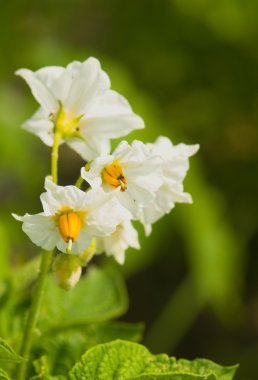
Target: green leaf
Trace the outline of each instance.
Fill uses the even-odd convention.
[[[9,345],[6,341],[1,338],[0,339],[0,361],[20,362],[24,359],[16,353]]]
[[[59,331],[57,330],[52,330],[47,334],[44,335],[38,340],[37,345],[34,349],[34,353],[35,357],[39,357],[43,355],[47,356],[49,368],[52,374],[57,375],[68,372],[75,363],[80,359],[81,355],[85,352],[85,348],[89,348],[97,344],[111,341],[119,338],[134,341],[139,341],[142,337],[143,328],[142,324],[133,324],[118,322],[110,322],[87,325],[81,325],[68,329]],[[47,368],[47,364],[44,364],[43,368]]]
[[[177,365],[181,367],[188,372],[196,372],[199,374],[203,374],[207,373],[207,370],[209,370],[216,374],[218,380],[227,380],[233,378],[234,375],[238,366],[230,366],[224,367],[217,364],[209,360],[205,359],[196,359],[192,361],[189,361],[184,359],[180,359],[179,361],[178,359]]]
[[[99,345],[91,349],[82,357],[80,362],[75,365],[70,374],[70,378],[73,380],[81,379],[85,380],[92,379],[101,379],[106,380],[113,379],[127,379],[138,374],[143,373],[146,366],[146,361],[152,357],[146,347],[137,344],[125,342],[119,340],[109,343]]]
[[[0,380],[11,380],[9,376],[4,370],[0,368]]]
[[[164,354],[155,356],[150,353],[145,346],[134,343],[119,340],[96,346],[88,351],[82,357],[80,362],[76,364],[69,374],[71,380],[88,380],[93,379],[98,380],[134,380],[138,379],[145,380],[163,379],[180,380],[232,380],[237,367],[222,367],[208,360],[202,359],[198,359],[191,362],[186,360],[178,360],[172,356],[171,358]]]
[[[201,375],[187,374],[175,374],[177,373],[171,374],[160,374],[156,375],[154,374],[142,375],[131,378],[129,379],[132,380],[217,380],[217,379],[214,374],[205,375],[205,377]]]
[[[48,281],[44,298],[42,304],[40,326],[42,330],[55,327],[60,328],[63,326],[69,326],[77,324],[83,324],[93,322],[105,321],[112,318],[120,316],[127,310],[128,304],[127,295],[123,279],[119,271],[111,267],[105,267],[103,270],[92,266],[86,275],[71,291],[67,292],[57,286],[50,277]]]

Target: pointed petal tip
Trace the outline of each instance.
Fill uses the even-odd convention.
[[[16,70],[14,74],[18,76],[20,76],[24,78],[26,75],[31,73],[31,70],[23,68]]]
[[[22,221],[22,219],[23,217],[18,215],[14,213],[11,213],[12,217],[18,221]]]
[[[138,115],[136,115],[136,116],[138,120],[138,124],[137,129],[144,129],[145,128],[145,124],[143,119]]]
[[[194,154],[198,152],[200,148],[200,145],[199,144],[195,144],[190,147],[192,147],[191,152],[191,154]]]

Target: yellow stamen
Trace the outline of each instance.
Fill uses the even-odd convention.
[[[121,167],[118,161],[116,160],[111,164],[105,165],[103,170],[102,171],[102,179],[113,188],[121,187],[120,190],[122,192],[126,190],[128,182],[124,175]]]
[[[64,213],[59,216],[58,221],[58,228],[61,235],[63,239],[67,244],[68,242],[67,253],[71,252],[72,247],[72,243],[78,239],[82,226],[82,221],[76,212],[69,211]]]

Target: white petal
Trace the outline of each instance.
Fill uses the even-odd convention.
[[[119,192],[117,195],[117,197],[121,205],[128,210],[132,215],[134,219],[137,219],[139,210],[139,207],[136,201],[137,200],[133,198],[132,194],[131,194],[127,191],[123,192]]]
[[[138,239],[138,234],[129,220],[118,226],[112,235],[108,237],[102,238],[98,238],[97,241],[98,249],[101,249],[109,256],[113,255],[119,264],[123,264],[125,259],[125,252],[128,247],[133,247],[131,248],[139,249],[140,247]]]
[[[100,64],[98,60],[91,57],[81,64],[80,68],[77,70],[67,97],[64,101],[64,108],[68,110],[75,115],[84,114],[87,110],[88,105],[92,98],[110,87],[110,82],[107,75],[101,70]]]
[[[81,231],[79,237],[77,241],[73,244],[71,253],[78,254],[83,252],[90,244],[92,240],[92,234],[91,236],[87,230],[87,227],[85,226]]]
[[[124,227],[125,235],[125,239],[128,245],[128,246],[132,247],[136,249],[140,249],[140,246],[138,238],[138,233],[136,229],[133,226],[131,222],[132,221],[125,221],[123,225]]]
[[[55,184],[47,177],[45,181],[45,188],[47,191],[40,196],[44,211],[46,215],[54,215],[59,212],[62,208],[66,207],[70,208],[74,210],[81,210],[83,205],[87,198],[85,192],[81,190],[74,186],[59,186]]]
[[[173,159],[171,158],[177,159],[180,157],[189,157],[195,154],[199,149],[199,145],[197,144],[193,145],[189,145],[183,144],[173,145],[170,139],[166,137],[162,136],[159,136],[154,144],[147,144],[149,148],[157,154],[158,154],[165,159]]]
[[[67,66],[67,68],[56,66],[51,66],[45,67],[37,71],[36,72],[38,78],[44,83],[45,83],[55,96],[55,97],[63,103],[63,102],[67,95],[72,83],[75,74],[78,70],[78,65],[81,66],[81,62],[73,62]]]
[[[165,208],[160,208],[157,203],[157,202],[153,201],[155,202],[151,203],[143,208],[141,212],[141,217],[139,218],[143,225],[150,225],[154,223],[164,216],[165,214],[169,213],[174,206],[174,204],[170,202]],[[148,226],[146,230],[144,231],[148,233]]]
[[[114,250],[114,254],[113,254],[117,262],[121,265],[123,265],[125,260],[125,251],[123,250],[119,250],[115,252]]]
[[[59,240],[60,236],[56,225],[52,218],[41,213],[42,214],[31,215],[27,214],[23,216],[18,216],[14,214],[13,215],[16,219],[22,221],[23,223],[22,227],[23,231],[27,234],[34,244],[43,248],[47,250],[51,250],[55,247]]]
[[[85,120],[82,124],[82,134],[84,128],[88,134],[97,135],[106,138],[116,138],[124,136],[136,129],[140,129],[144,128],[144,122],[139,116],[134,113],[126,99],[122,96],[114,91],[109,90],[105,92],[91,103],[87,112]]]
[[[55,88],[53,88],[54,86],[53,85],[62,75],[65,71],[65,68],[64,68],[60,66],[46,66],[36,71],[35,74],[39,80],[52,90]]]
[[[94,160],[97,156],[101,155],[105,155],[109,153],[110,151],[110,144],[109,140],[101,139],[102,138],[97,139],[97,136],[95,140],[92,136],[85,136],[85,141],[82,140],[78,138],[70,138],[67,140],[67,144],[79,154],[84,160],[89,161]]]
[[[160,170],[163,180],[163,184],[157,189],[155,199],[147,205],[142,207],[139,217],[143,224],[151,224],[155,222],[160,218],[171,211],[176,202],[180,202],[191,203],[192,201],[190,194],[184,192],[183,187],[183,180],[189,168],[189,157],[199,150],[199,145],[191,145],[179,144],[174,147],[172,143],[167,137],[160,136],[154,144],[146,144],[150,155],[157,156],[157,155],[161,158]]]
[[[131,146],[128,143],[126,146],[125,142],[120,143],[113,153],[114,156],[118,157],[122,156],[120,160],[124,167],[129,167],[127,168],[138,170],[136,169],[142,170],[142,173],[146,173],[146,169],[148,172],[153,172],[159,165],[161,161],[157,155],[153,154],[151,155],[143,142],[136,140],[134,140]],[[138,173],[140,175],[142,174]]]
[[[54,113],[58,110],[59,106],[57,100],[53,94],[47,86],[39,79],[37,77],[36,73],[33,72],[27,69],[21,69],[17,71],[16,70],[16,74],[22,77],[27,83],[31,89],[33,95],[38,102],[43,108],[46,112],[50,113]]]
[[[137,184],[132,185],[128,184],[127,189],[125,192],[121,192],[121,194],[119,198],[119,200],[122,200],[122,197],[124,193],[128,193],[128,194],[133,200],[137,205],[137,207],[143,207],[155,199],[155,193],[136,185]]]
[[[150,236],[150,235],[152,231],[152,225],[150,224],[143,224],[144,230],[146,237]]]
[[[122,207],[116,198],[111,193],[107,194],[103,192],[102,195],[105,202],[101,201],[103,203],[99,203],[99,207],[93,208],[89,213],[86,218],[86,222],[89,232],[92,236],[103,237],[110,235],[114,232],[117,226],[118,225],[131,218],[129,211]],[[95,191],[94,189],[90,191]],[[108,199],[108,201],[105,200]]]
[[[46,145],[51,146],[53,145],[53,124],[49,119],[48,115],[44,109],[43,108],[39,108],[33,115],[33,116],[24,123],[22,124],[22,128],[38,136]]]

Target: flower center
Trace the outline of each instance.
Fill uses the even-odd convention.
[[[79,135],[80,130],[78,125],[79,125],[80,120],[83,116],[84,115],[76,116],[72,115],[66,112],[65,111],[60,101],[59,102],[59,106],[60,106],[59,110],[56,115],[51,114],[49,119],[53,122],[56,129],[58,131],[62,134],[63,137],[68,137],[72,135]]]
[[[58,228],[61,235],[63,239],[68,245],[67,250],[68,254],[70,252],[72,247],[72,243],[78,239],[82,226],[82,221],[80,217],[79,217],[77,213],[71,211],[61,214],[58,218]]]
[[[120,191],[124,192],[126,190],[128,182],[124,175],[121,167],[118,161],[116,159],[112,164],[106,165],[105,165],[103,170],[102,171],[102,179],[109,185],[113,188],[121,187]]]

